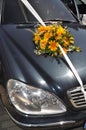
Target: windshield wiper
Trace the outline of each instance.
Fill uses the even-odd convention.
[[[35,22],[29,22],[27,23],[19,23],[17,26],[17,28],[32,28],[38,24]]]
[[[50,19],[52,20],[47,20],[45,23],[45,24],[50,23],[58,23],[56,24],[61,23],[77,23],[77,21],[71,20],[58,19]]]
[[[39,26],[40,24],[40,23],[36,21],[32,22],[34,21],[30,22],[20,23],[16,26],[19,28],[31,28]],[[43,22],[47,25],[48,24],[53,24],[54,23],[58,24],[61,23],[59,24],[66,23],[78,23],[76,21],[68,20],[58,19],[54,19],[56,20],[48,20]]]

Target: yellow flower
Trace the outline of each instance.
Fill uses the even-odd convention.
[[[53,28],[52,25],[50,25],[46,27],[46,29],[48,32],[52,32]]]
[[[70,35],[69,42],[73,44],[74,44],[74,38],[71,36]]]
[[[63,38],[64,46],[65,47],[67,47],[70,43],[68,38],[66,37]]]
[[[36,34],[35,33],[34,40],[36,45],[39,41],[40,39],[40,36]]]
[[[55,40],[61,40],[62,36],[60,35],[56,35]]]
[[[74,38],[72,36],[68,37],[66,35],[63,39],[64,45],[64,47],[70,46],[69,45],[74,43]]]
[[[49,49],[52,51],[56,51],[58,48],[58,43],[57,43],[54,41],[50,41],[49,44]]]
[[[66,34],[66,32],[65,28],[63,28],[60,24],[57,28],[57,35],[60,36],[64,34]]]
[[[40,41],[40,48],[43,50],[45,50],[47,43],[47,39],[44,39]]]

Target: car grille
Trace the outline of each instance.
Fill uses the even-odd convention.
[[[71,90],[67,91],[67,93],[73,106],[77,108],[81,108],[86,107],[86,102],[83,94],[80,88],[80,87],[81,86],[77,87]],[[86,85],[84,85],[84,89],[86,93]]]

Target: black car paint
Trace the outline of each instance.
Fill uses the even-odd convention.
[[[49,91],[60,98],[64,103],[66,105],[67,111],[66,113],[53,115],[39,116],[29,115],[25,115],[20,113],[10,104],[7,93],[2,94],[0,93],[3,103],[10,116],[15,122],[16,123],[21,126],[28,129],[50,129],[63,129],[67,128],[78,127],[81,125],[83,125],[86,119],[86,111],[84,107],[81,111],[81,109],[77,109],[72,106],[69,100],[69,98],[66,91],[77,86],[79,86],[79,84],[73,74],[70,68],[64,58],[55,58],[47,56],[41,56],[43,55],[38,56],[34,53],[33,34],[35,30],[34,31],[34,26],[28,27],[31,25],[29,24],[25,25],[26,27],[21,26],[18,24],[8,24],[6,25],[1,25],[0,28],[0,54],[1,62],[3,69],[3,84],[6,90],[6,85],[8,80],[11,79],[15,79],[30,85],[44,89],[45,91]],[[80,46],[82,51],[79,53],[74,52],[68,54],[71,60],[78,72],[84,84],[86,84],[86,78],[85,80],[86,70],[86,59],[85,61],[86,53],[86,49],[85,45],[86,39],[86,26],[83,26],[78,23],[74,23],[70,22],[72,23],[64,23],[68,28],[71,32],[73,34],[75,41],[76,46]],[[61,124],[61,122],[66,122],[66,121],[70,123],[65,123]]]

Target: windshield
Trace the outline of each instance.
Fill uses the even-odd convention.
[[[28,0],[28,1],[33,7],[43,20],[44,21],[52,20],[56,20],[61,19],[67,21],[71,21],[76,22],[76,20],[70,12],[60,0]],[[37,20],[25,6],[21,1],[22,0],[8,0],[10,1],[5,0],[3,6],[4,4],[4,9],[2,17],[2,22],[5,23],[24,23],[33,22],[37,22]]]

